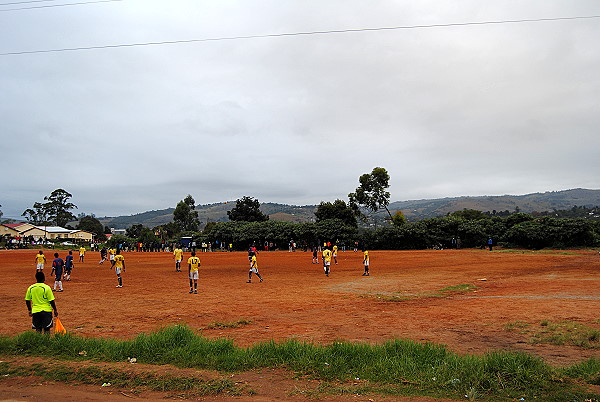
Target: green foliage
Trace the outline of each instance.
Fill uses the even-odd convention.
[[[45,203],[35,202],[32,209],[30,208],[25,210],[22,215],[31,223],[39,225],[48,225],[65,226],[68,222],[77,219],[70,211],[78,206],[68,201],[73,195],[62,189],[56,189],[48,196],[44,197]]]
[[[123,235],[113,235],[106,243],[106,245],[112,248],[116,248],[120,245],[132,247],[133,248],[137,240]]]
[[[357,227],[357,221],[353,209],[351,208],[342,200],[337,199],[333,203],[327,202],[321,202],[315,211],[316,221],[317,222],[333,219],[337,219],[341,221],[346,225]]]
[[[322,241],[328,241],[352,244],[358,236],[356,227],[349,225],[338,219],[331,219],[313,223],[296,224],[288,222],[273,221],[257,222],[218,222],[210,225],[203,231],[203,238],[209,241],[216,241],[234,244],[235,249],[245,249],[251,243],[261,244],[266,241],[281,245],[287,245],[291,238],[301,245],[311,246]]]
[[[487,216],[484,212],[472,209],[466,209],[466,208],[461,211],[457,211],[450,214],[448,215],[464,219],[465,220],[476,220],[485,219],[488,217]]]
[[[236,206],[232,210],[227,212],[228,217],[232,221],[241,222],[259,222],[268,221],[269,219],[268,215],[265,215],[260,209],[260,204],[258,200],[248,196],[244,196],[236,201]]]
[[[187,195],[185,199],[179,202],[176,206],[173,212],[173,217],[175,225],[182,231],[197,231],[199,226],[198,213],[195,209],[195,201],[191,195]]]
[[[391,220],[393,225],[393,226],[398,227],[405,225],[407,222],[407,220],[405,216],[402,211],[396,211]]]
[[[360,207],[362,206],[373,212],[375,212],[382,208],[386,210],[391,220],[391,214],[387,207],[389,205],[390,193],[386,190],[389,186],[389,174],[385,168],[375,167],[370,174],[367,173],[360,176],[359,181],[360,185],[356,188],[355,192],[348,195],[350,206],[358,217],[365,217],[360,211]]]
[[[77,229],[78,229],[93,233],[96,237],[97,240],[102,241],[106,241],[106,236],[104,232],[104,227],[99,220],[94,217],[88,215],[81,217],[77,225]]]

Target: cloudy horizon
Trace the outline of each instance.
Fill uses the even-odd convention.
[[[173,207],[189,193],[199,205],[232,201],[247,195],[265,202],[306,205],[346,198],[358,185],[358,176],[380,166],[389,171],[391,201],[467,196],[519,195],[576,188],[599,189],[600,103],[600,53],[595,42],[600,35],[600,4],[590,0],[498,1],[416,2],[384,0],[375,4],[355,0],[305,1],[194,1],[125,0],[110,2],[11,11],[0,4],[0,34],[7,39],[0,47],[0,122],[5,173],[0,176],[0,205],[5,217],[16,217],[59,187],[71,193],[78,213],[117,216]],[[269,35],[399,26],[403,29],[288,36]],[[67,51],[66,49],[188,40],[196,42]],[[512,23],[506,21],[569,18],[593,18]],[[488,21],[493,23],[477,25],[453,25]],[[243,36],[264,36],[244,39],[222,39]]]

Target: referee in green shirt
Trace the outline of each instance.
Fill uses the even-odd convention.
[[[50,329],[53,325],[52,311],[54,312],[54,316],[57,317],[58,313],[55,302],[55,299],[51,288],[45,284],[45,276],[42,271],[38,271],[35,276],[37,282],[28,288],[25,297],[25,302],[31,318],[32,316],[32,328],[39,332],[49,333]]]

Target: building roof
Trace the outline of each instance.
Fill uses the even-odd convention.
[[[7,223],[3,224],[2,225],[15,229],[20,226],[27,224],[25,223],[20,223],[6,224]]]

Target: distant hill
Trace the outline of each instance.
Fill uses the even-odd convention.
[[[102,224],[110,227],[120,229],[127,228],[135,224],[141,224],[150,228],[167,223],[172,221],[174,208],[165,209],[145,212],[128,216],[110,217],[97,218]],[[270,216],[270,220],[293,222],[293,223],[314,222],[315,218],[314,213],[316,209],[316,205],[299,206],[271,203],[262,203],[260,208],[262,212]],[[226,202],[203,205],[197,205],[195,209],[198,213],[198,216],[201,223],[201,227],[205,226],[208,222],[221,222],[228,221],[227,211],[229,211],[236,206],[235,200]]]
[[[401,210],[408,220],[418,220],[446,215],[452,212],[468,209],[480,210],[484,212],[503,211],[514,212],[518,210],[527,213],[569,209],[575,206],[584,206],[589,207],[600,206],[600,190],[574,189],[570,190],[520,195],[461,197],[437,199],[404,201],[390,203],[389,210]]]
[[[578,189],[521,195],[485,196],[414,200],[392,202],[389,207],[390,211],[400,210],[411,221],[441,216],[465,209],[473,209],[485,212],[500,211],[514,212],[518,210],[527,213],[569,209],[575,206],[584,206],[589,207],[600,206],[600,190]],[[174,208],[168,208],[162,210],[150,211],[128,216],[98,218],[102,224],[119,229],[126,228],[134,224],[142,224],[148,227],[154,227],[172,221]],[[316,205],[299,206],[273,203],[261,203],[261,211],[270,216],[271,220],[299,223],[308,222],[314,222]],[[196,206],[202,227],[208,222],[217,222],[228,221],[227,212],[235,206],[235,201],[226,202]],[[376,215],[383,216],[383,212]]]

